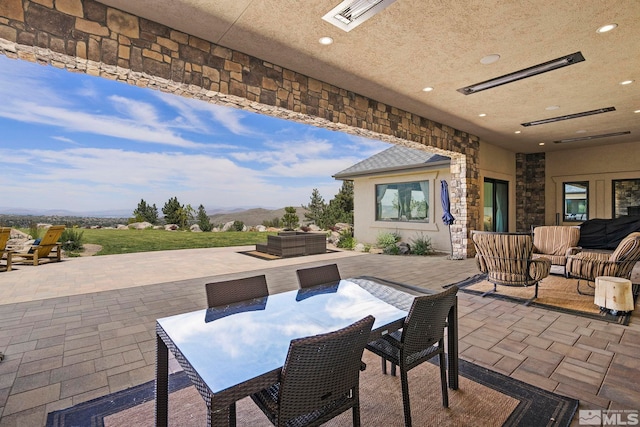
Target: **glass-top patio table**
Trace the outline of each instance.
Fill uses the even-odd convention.
[[[371,340],[401,328],[414,296],[386,285],[384,281],[373,278],[353,278],[330,284],[281,293],[220,307],[210,308],[159,319],[156,324],[157,342],[156,385],[156,426],[166,426],[168,421],[168,351],[170,350],[204,399],[208,409],[208,424],[214,426],[235,425],[235,402],[277,382],[291,340],[341,329],[368,315],[374,316],[375,320],[371,334]],[[457,337],[457,312],[449,315],[448,330],[449,386],[455,390],[458,384]]]

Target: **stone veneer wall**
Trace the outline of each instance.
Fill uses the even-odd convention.
[[[107,6],[92,0],[0,0],[0,53],[12,57],[126,82],[133,85],[152,88],[206,101],[234,107],[407,146],[429,146],[430,150],[452,158],[450,184],[452,211],[457,221],[451,227],[455,256],[473,255],[473,246],[468,238],[468,230],[478,228],[480,213],[478,159],[479,141],[477,137],[427,119],[253,57]]]
[[[518,153],[516,156],[516,231],[526,232],[531,230],[532,225],[545,225],[545,153],[527,154]]]

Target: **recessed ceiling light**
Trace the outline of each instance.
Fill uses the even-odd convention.
[[[488,114],[482,113],[477,116],[481,117],[484,117]]]
[[[434,88],[432,87],[425,87],[421,90],[424,92],[429,92],[434,90]]]
[[[333,38],[329,37],[322,37],[319,39],[319,43],[323,45],[329,45],[333,43],[334,42]]]
[[[491,54],[481,58],[480,63],[484,64],[485,65],[491,64],[496,62],[500,59],[500,55],[496,54]]]
[[[583,129],[579,130],[575,132],[579,134],[582,133],[586,133],[587,131]]]
[[[627,85],[633,83],[634,80],[626,80],[619,83],[622,85]]]
[[[543,146],[546,144],[544,142],[540,142],[539,145],[539,146]]]
[[[554,110],[556,110],[560,108],[559,106],[555,105],[551,106],[549,106],[545,108],[545,109],[549,111]]]
[[[513,132],[516,134],[520,134],[522,132],[518,130],[518,131]]]
[[[614,23],[612,24],[608,24],[600,27],[596,30],[598,34],[599,33],[605,33],[615,29],[618,25]]]
[[[635,110],[634,113],[640,113],[640,108],[639,110]]]

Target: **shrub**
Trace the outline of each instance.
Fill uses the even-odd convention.
[[[394,243],[389,246],[383,248],[383,252],[384,254],[393,255],[397,255],[399,254],[399,250],[398,246]]]
[[[356,241],[352,234],[350,230],[344,230],[340,232],[340,236],[338,241],[335,245],[339,248],[348,249],[354,249],[356,242]]]
[[[279,217],[276,217],[271,220],[264,220],[262,224],[263,225],[266,227],[279,228],[281,227],[281,221]]]
[[[38,228],[36,223],[32,222],[30,222],[29,227],[29,236],[30,234],[32,239],[36,239],[39,237],[40,233],[40,229]]]
[[[376,241],[376,245],[383,250],[389,247],[394,246],[396,242],[400,241],[400,237],[397,233],[385,232],[380,232],[377,237]]]
[[[243,231],[244,227],[244,223],[243,222],[239,220],[235,220],[233,223],[232,227],[229,229],[232,231]]]
[[[428,255],[433,254],[434,250],[433,250],[431,241],[430,237],[426,236],[425,237],[422,233],[415,238],[411,240],[412,253],[416,255]]]
[[[83,232],[76,229],[68,228],[63,231],[60,240],[62,243],[62,249],[67,252],[77,252],[83,250],[82,238],[83,240]]]

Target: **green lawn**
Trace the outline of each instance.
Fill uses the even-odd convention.
[[[83,229],[76,229],[82,233],[82,244],[100,244],[103,249],[96,255],[105,255],[167,250],[253,245],[266,242],[268,233],[264,232],[194,232],[155,230],[150,229],[144,230]]]

